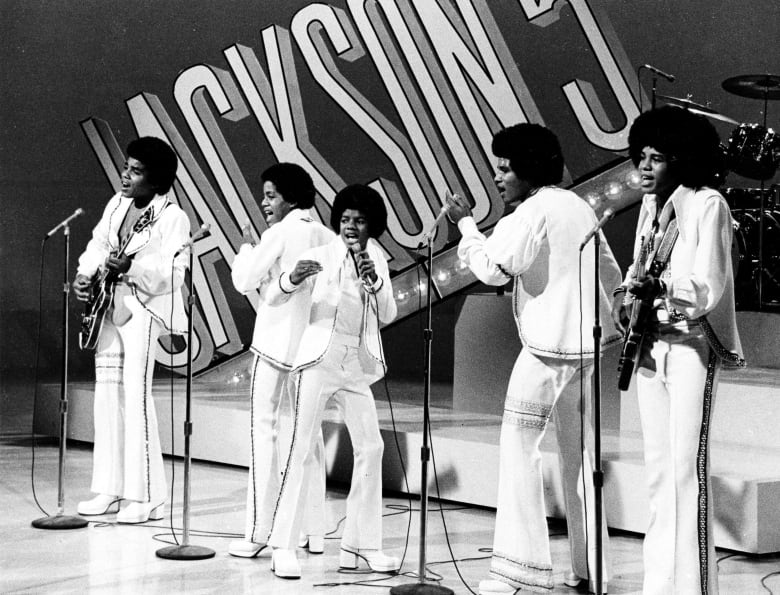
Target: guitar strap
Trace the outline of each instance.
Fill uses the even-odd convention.
[[[676,217],[669,222],[665,231],[659,247],[648,272],[657,279],[666,267],[669,258],[674,245],[679,235],[678,222]]]

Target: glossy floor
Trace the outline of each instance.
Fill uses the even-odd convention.
[[[406,554],[401,576],[338,572],[339,537],[345,504],[345,486],[331,486],[326,499],[327,519],[332,533],[326,541],[324,554],[316,555],[298,550],[303,574],[300,580],[278,579],[271,572],[269,558],[241,559],[227,555],[228,542],[242,532],[247,471],[240,467],[194,462],[191,475],[190,544],[212,548],[216,556],[204,561],[171,561],[156,557],[156,551],[172,542],[169,509],[164,520],[134,526],[114,524],[115,514],[98,518],[86,528],[67,531],[50,531],[31,528],[31,521],[44,515],[36,505],[31,479],[33,452],[29,435],[29,412],[5,408],[0,416],[0,500],[3,514],[0,518],[0,593],[276,593],[280,594],[319,593],[354,594],[388,591],[391,586],[415,582],[419,561],[419,500],[412,501],[414,512],[410,515],[404,497],[385,498],[384,549],[393,556]],[[431,498],[426,553],[428,577],[459,594],[477,590],[478,581],[486,577],[495,516],[492,510],[468,507],[448,502],[443,504],[450,552],[437,500]],[[780,593],[780,575],[763,577],[780,570],[780,555],[748,557],[719,550],[721,593]],[[609,586],[609,593],[640,593],[642,580],[641,535],[616,532],[609,537],[613,571]],[[71,442],[67,448],[65,486],[65,513],[74,514],[77,501],[88,498],[92,446]],[[35,496],[49,513],[56,510],[58,457],[56,441],[44,438],[35,448]],[[568,567],[568,551],[564,525],[553,523],[550,528],[556,593],[576,593],[562,583]],[[174,479],[173,525],[182,527],[182,461],[166,459],[167,480]],[[457,570],[451,559],[457,558]]]

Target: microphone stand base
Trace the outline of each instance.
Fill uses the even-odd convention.
[[[426,583],[414,583],[395,586],[390,589],[390,595],[454,595],[454,591],[448,588],[439,585]]]
[[[61,515],[57,516],[53,516],[43,517],[32,521],[33,528],[52,530],[63,530],[78,529],[86,527],[89,524],[87,520],[78,516],[72,516]]]
[[[172,560],[201,560],[211,558],[215,556],[215,551],[209,548],[195,545],[180,545],[176,546],[171,546],[159,549],[156,552],[157,557]]]

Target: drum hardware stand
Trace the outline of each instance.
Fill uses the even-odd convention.
[[[215,557],[215,551],[206,547],[189,544],[190,488],[190,469],[191,465],[190,444],[190,437],[192,433],[191,411],[192,389],[192,351],[194,304],[196,300],[194,289],[193,251],[192,246],[193,237],[185,246],[189,246],[189,274],[187,307],[188,311],[187,342],[186,388],[184,432],[184,476],[183,499],[183,531],[181,544],[158,549],[155,554],[161,558],[173,560],[201,560]]]
[[[69,315],[69,300],[70,286],[68,274],[69,268],[70,238],[70,228],[66,223],[63,227],[63,234],[65,239],[63,300],[62,363],[61,390],[59,406],[60,420],[58,468],[58,491],[57,512],[56,516],[43,517],[32,521],[32,526],[41,529],[64,530],[82,528],[88,526],[88,521],[78,516],[68,516],[64,514],[64,470],[66,454],[68,399],[68,379],[69,327],[68,323]]]
[[[425,367],[424,374],[423,413],[423,425],[421,455],[420,529],[420,535],[418,569],[418,582],[394,586],[390,590],[391,595],[454,595],[454,590],[438,585],[426,583],[426,553],[428,490],[428,463],[430,456],[429,435],[431,369],[432,317],[432,250],[433,234],[427,234],[427,248],[426,261],[427,265],[426,328],[424,332],[425,351],[424,356]]]
[[[758,297],[759,311],[764,307],[763,291],[764,287],[764,247],[765,209],[766,205],[765,196],[765,180],[763,176],[760,181],[760,201],[759,224],[759,241],[758,264]],[[763,99],[763,127],[766,131],[767,127],[768,93],[765,91]]]
[[[763,130],[767,132],[768,104],[769,99],[780,99],[780,77],[776,75],[763,74],[759,75],[742,75],[726,79],[721,86],[727,91],[740,96],[763,100]],[[760,181],[759,228],[758,269],[758,309],[761,310],[765,305],[763,297],[764,281],[764,231],[766,220],[765,180],[771,178],[770,174],[759,171]]]

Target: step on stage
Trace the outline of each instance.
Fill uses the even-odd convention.
[[[742,552],[760,554],[780,551],[780,435],[776,428],[780,415],[780,369],[751,368],[722,374],[713,417],[711,462],[717,546]],[[458,410],[449,402],[446,407],[433,405],[431,412],[432,442],[441,499],[487,507],[496,507],[500,414]],[[609,372],[617,355],[604,357],[605,427],[602,445],[604,463],[606,516],[609,527],[643,533],[647,523],[648,505],[643,470],[642,449],[635,395],[629,390],[616,404],[606,386],[615,379]],[[244,466],[248,466],[248,364],[251,358],[247,353],[193,382],[191,455],[195,459]],[[403,457],[410,493],[419,494],[422,409],[414,400],[421,400],[422,387],[389,380],[393,416],[382,382],[374,386],[384,444],[383,479],[386,490],[407,492],[398,453]],[[186,382],[161,380],[155,382],[155,399],[164,453],[171,454],[171,426],[175,430],[175,455],[182,455]],[[323,426],[329,479],[348,483],[351,472],[351,449],[347,432],[336,411],[328,408]],[[93,385],[87,382],[69,385],[69,438],[90,443],[93,437],[92,416]],[[554,431],[547,431],[542,447],[548,517],[562,518],[564,514]],[[45,385],[41,390],[36,432],[58,436],[59,385]],[[438,496],[431,467],[429,494]]]

